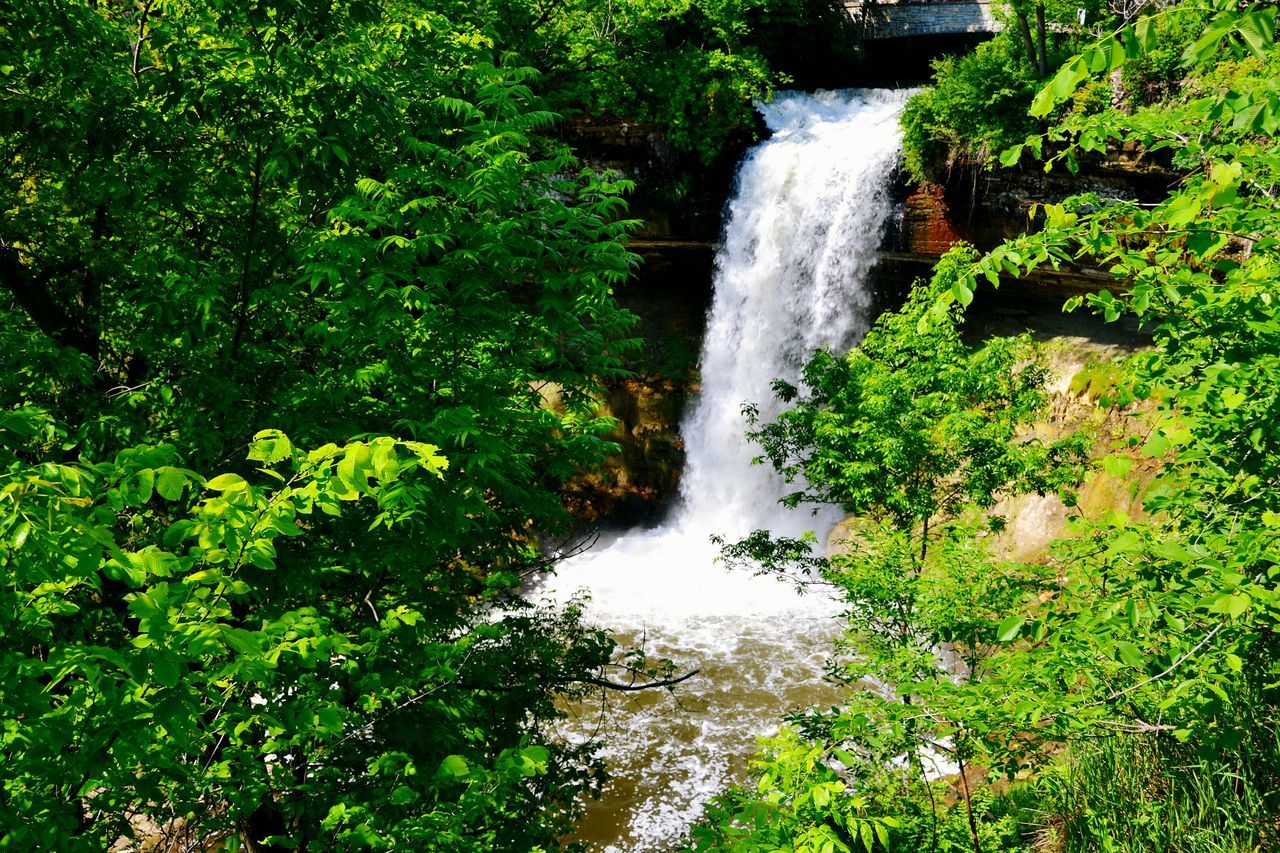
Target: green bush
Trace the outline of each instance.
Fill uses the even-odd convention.
[[[902,118],[905,166],[913,180],[937,178],[946,169],[957,163],[981,164],[1004,147],[1020,140],[1036,128],[1026,111],[1040,84],[1015,33],[1007,30],[967,54],[942,58],[934,63],[935,83],[909,99]]]
[[[1125,65],[1122,72],[1124,88],[1129,104],[1136,107],[1156,103],[1176,96],[1182,87],[1186,73],[1182,58],[1185,47],[1202,34],[1208,17],[1207,12],[1196,10],[1180,10],[1179,14],[1153,16],[1153,25],[1157,34],[1152,47]]]

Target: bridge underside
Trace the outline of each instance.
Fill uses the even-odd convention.
[[[939,0],[935,2],[912,2],[887,3],[865,2],[846,2],[845,7],[851,19],[860,28],[864,41],[949,35],[989,35],[1001,29],[1001,23],[996,19],[990,0]]]

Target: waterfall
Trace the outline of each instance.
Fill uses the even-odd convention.
[[[586,833],[633,851],[671,842],[698,813],[698,803],[740,773],[757,737],[775,727],[781,714],[820,698],[822,663],[835,630],[839,604],[819,595],[801,596],[780,580],[724,570],[708,537],[716,533],[732,541],[758,528],[793,536],[808,528],[825,537],[835,519],[784,510],[777,501],[789,490],[768,466],[751,464],[758,451],[744,439],[743,403],[757,404],[763,421],[779,412],[770,385],[776,377],[796,381],[805,358],[817,347],[848,348],[866,331],[870,303],[866,280],[892,209],[888,186],[899,148],[898,115],[907,94],[889,90],[853,90],[813,94],[783,93],[761,109],[773,135],[750,151],[741,165],[716,264],[714,292],[701,358],[701,393],[681,424],[687,457],[677,501],[660,527],[625,534],[609,545],[563,563],[545,593],[562,602],[580,589],[588,592],[587,618],[617,631],[622,642],[645,642],[649,650],[703,671],[681,694],[691,705],[662,716],[650,708],[620,720],[606,735],[611,768],[624,783],[603,820],[627,824]]]

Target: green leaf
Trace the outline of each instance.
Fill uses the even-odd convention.
[[[1252,604],[1252,598],[1246,593],[1233,593],[1229,598],[1226,605],[1225,612],[1230,617],[1237,618],[1245,614],[1249,609]]]
[[[322,730],[331,734],[338,734],[342,732],[344,727],[343,718],[339,711],[335,707],[323,707],[317,710],[316,717],[317,726]]]
[[[525,758],[544,769],[550,759],[550,751],[544,746],[535,744],[522,748],[521,753]]]
[[[253,633],[243,629],[226,626],[222,626],[220,632],[226,645],[239,654],[248,655],[255,655],[261,653],[261,645],[257,636]]]
[[[155,660],[152,671],[154,679],[163,687],[173,687],[179,682],[181,672],[178,660],[171,652],[162,651]]]
[[[813,804],[818,808],[824,808],[830,801],[830,791],[823,785],[817,785],[811,791]]]
[[[155,472],[152,468],[139,470],[137,475],[138,497],[139,503],[144,504],[148,503],[154,494]]]
[[[1235,25],[1235,16],[1231,13],[1222,13],[1213,20],[1202,35],[1185,49],[1183,55],[1184,63],[1192,65],[1201,65],[1205,64],[1214,57],[1222,40],[1231,32]]]
[[[155,481],[155,491],[168,501],[177,501],[181,499],[183,491],[189,481],[182,470],[171,467],[162,467],[157,470]]]
[[[1128,457],[1116,455],[1111,455],[1106,457],[1102,460],[1102,464],[1105,471],[1110,475],[1117,478],[1123,478],[1130,473],[1134,461]]]
[[[248,457],[252,461],[259,461],[268,465],[272,465],[290,457],[293,451],[292,443],[281,431],[268,429],[258,432],[253,439]]]
[[[414,789],[405,785],[401,785],[394,790],[390,797],[391,803],[397,805],[404,805],[412,803],[420,798],[419,793]]]
[[[206,482],[206,487],[212,490],[225,492],[244,488],[247,484],[245,480],[238,475],[231,473],[227,473],[218,476]]]
[[[1146,442],[1143,448],[1143,452],[1149,457],[1158,458],[1163,457],[1171,449],[1173,445],[1166,434],[1162,431],[1157,429],[1151,435]]]
[[[997,642],[1003,643],[1012,641],[1018,635],[1026,620],[1021,616],[1009,616],[1002,620],[997,627]]]
[[[28,521],[24,520],[17,525],[11,537],[10,546],[14,551],[20,550],[27,540],[32,530],[32,526]]]
[[[1144,53],[1152,53],[1158,46],[1157,31],[1154,25],[1155,18],[1148,16],[1142,16],[1135,24],[1133,28],[1140,50]]]
[[[1141,649],[1136,645],[1130,642],[1118,642],[1116,645],[1118,656],[1121,662],[1133,668],[1140,669],[1145,669],[1145,661]]]
[[[1242,16],[1237,25],[1237,30],[1254,56],[1262,59],[1266,58],[1268,50],[1274,44],[1276,25],[1276,8],[1272,6],[1256,6]]]
[[[1006,167],[1011,167],[1015,165],[1020,161],[1024,149],[1024,145],[1017,145],[1009,148],[1000,153],[999,158],[999,162]]]
[[[470,773],[470,769],[465,758],[460,755],[452,754],[445,757],[442,761],[439,767],[439,774],[446,777],[459,779],[467,777]]]
[[[1038,117],[1045,117],[1060,103],[1069,98],[1089,75],[1089,71],[1083,56],[1078,55],[1066,62],[1049,83],[1038,92],[1030,108],[1031,115]]]

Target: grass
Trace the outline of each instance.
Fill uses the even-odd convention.
[[[1280,814],[1280,735],[1274,729],[1261,731],[1235,753],[1201,756],[1189,747],[1144,736],[1127,735],[1092,740],[1062,754],[1056,764],[1035,780],[1015,786],[1006,796],[1016,799],[1037,851],[1048,853],[1152,853],[1247,853],[1274,849],[1280,838],[1276,819]]]

